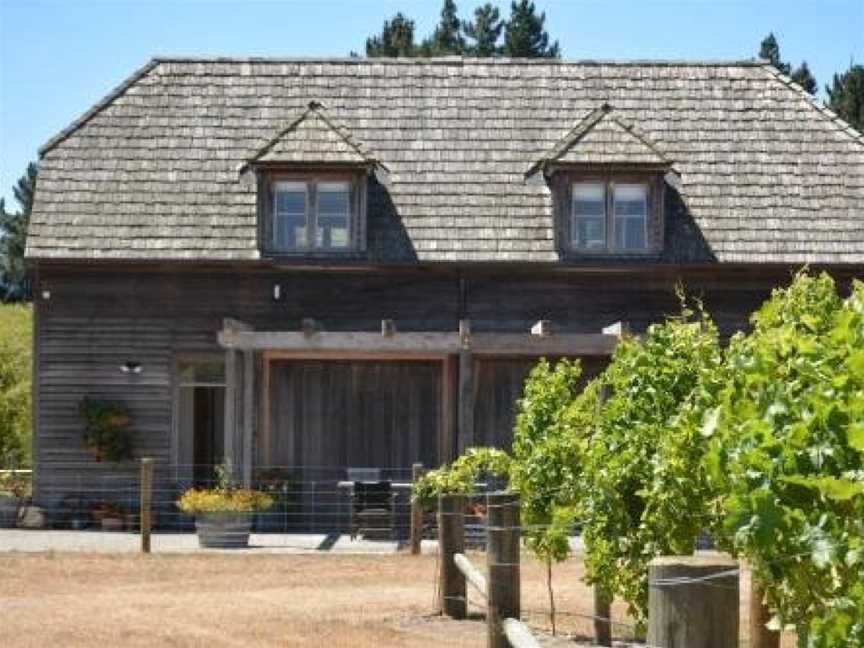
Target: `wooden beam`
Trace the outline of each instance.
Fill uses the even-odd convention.
[[[541,646],[530,630],[525,624],[518,620],[513,618],[507,618],[502,623],[503,630],[510,644],[514,648],[541,648]]]
[[[381,319],[381,335],[385,337],[392,337],[396,332],[396,328],[394,320],[390,319]]]
[[[454,332],[415,332],[395,333],[389,336],[371,332],[319,332],[311,334],[295,332],[225,331],[219,333],[219,343],[228,349],[340,352],[390,354],[420,353],[453,354],[468,351],[472,354],[514,356],[610,356],[620,339],[618,335],[569,333],[544,336],[524,333],[474,333],[469,336]]]
[[[474,444],[474,415],[475,405],[474,372],[474,359],[470,350],[462,349],[459,353],[458,382],[458,406],[457,441],[457,453],[461,455],[465,450]]]
[[[223,460],[226,464],[230,464],[232,472],[236,469],[237,451],[236,444],[237,430],[239,414],[237,406],[239,388],[238,377],[239,351],[232,349],[227,349],[225,360],[225,376],[226,380],[225,397],[224,442],[224,453]]]
[[[252,455],[254,427],[254,351],[243,351],[243,379],[242,448],[242,475],[244,486],[248,488],[252,486],[252,469],[253,459]]]
[[[584,334],[572,333],[544,336],[519,333],[476,333],[471,336],[471,351],[475,354],[515,356],[608,356],[613,352],[619,340],[618,336],[602,334]]]
[[[457,553],[452,557],[456,566],[462,573],[465,577],[466,581],[472,585],[484,598],[488,595],[487,581],[484,575],[471,562],[463,553]]]

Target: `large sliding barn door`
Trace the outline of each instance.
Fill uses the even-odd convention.
[[[441,424],[441,363],[429,361],[350,361],[274,360],[270,370],[271,390],[271,461],[277,465],[302,466],[311,468],[352,467],[409,468],[418,460],[429,466],[438,465]]]

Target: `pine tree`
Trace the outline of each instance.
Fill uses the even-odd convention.
[[[440,21],[432,36],[421,45],[423,55],[437,56],[442,55],[460,55],[466,52],[466,43],[461,32],[461,24],[457,14],[457,8],[454,0],[445,0],[442,8]]]
[[[843,119],[859,131],[858,132],[864,134],[864,65],[857,65],[853,64],[846,72],[834,75],[831,85],[826,85],[826,92],[829,98],[828,106]]]
[[[37,180],[38,168],[35,163],[30,163],[26,171],[13,188],[13,194],[20,207],[17,213],[6,212],[5,202],[0,198],[0,288],[4,300],[12,301],[30,298],[30,289],[24,262],[24,256],[27,232]]]
[[[417,55],[418,49],[414,42],[414,21],[407,18],[400,12],[395,15],[390,21],[385,20],[380,36],[368,37],[366,43],[366,57],[386,57],[413,56]]]
[[[787,62],[782,61],[779,44],[772,31],[760,44],[759,57],[768,61],[779,71],[784,74],[789,76],[810,94],[815,95],[818,85],[816,80],[809,69],[806,61],[802,61],[801,65],[793,71],[791,65]]]
[[[515,0],[511,4],[511,16],[505,27],[504,44],[504,52],[506,56],[514,57],[558,58],[560,54],[560,47],[557,39],[553,44],[549,44],[550,37],[544,28],[545,18],[545,12],[537,15],[534,3],[530,0],[519,0],[518,4]]]
[[[498,43],[505,25],[504,21],[500,19],[499,9],[490,3],[475,8],[473,22],[463,21],[463,30],[466,35],[474,43],[467,46],[467,50],[471,55],[481,57],[491,57],[500,54],[501,49]]]
[[[791,78],[810,94],[815,96],[817,89],[817,81],[809,69],[806,61],[802,61],[801,65],[790,74]]]
[[[760,45],[759,57],[770,62],[774,67],[784,74],[789,74],[791,67],[788,63],[782,62],[780,55],[780,50],[778,42],[772,31],[768,36],[763,39]]]

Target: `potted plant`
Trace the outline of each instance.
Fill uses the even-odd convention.
[[[122,509],[118,504],[110,502],[102,502],[95,505],[91,510],[91,515],[97,525],[101,526],[103,531],[122,531],[124,524],[124,513]]]
[[[215,488],[192,488],[185,491],[177,503],[178,508],[186,514],[194,515],[196,530],[200,546],[204,548],[240,548],[247,547],[254,513],[266,510],[272,506],[273,498],[264,491],[236,487],[231,480],[229,466],[225,465],[216,468],[217,477]]]
[[[30,496],[30,479],[14,471],[0,473],[0,528],[14,528],[17,524],[19,509],[23,501]]]
[[[121,462],[131,458],[131,449],[129,429],[131,422],[131,418],[126,407],[120,404],[108,401],[94,400],[86,397],[80,403],[79,410],[86,423],[84,435],[84,444],[97,461]]]

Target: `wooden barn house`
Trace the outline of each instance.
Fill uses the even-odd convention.
[[[746,326],[749,312],[801,265],[827,269],[844,282],[864,270],[864,138],[766,62],[568,61],[454,58],[433,59],[153,59],[44,146],[27,250],[35,283],[35,498],[43,504],[136,471],[135,462],[98,462],[87,453],[79,404],[84,397],[122,403],[131,414],[132,458],[153,457],[164,489],[207,478],[210,466],[228,458],[245,482],[266,466],[290,467],[299,478],[325,468],[336,474],[350,467],[409,468],[414,461],[435,466],[473,445],[508,446],[523,378],[539,357],[580,357],[588,374],[604,366],[622,322],[636,333],[678,308],[676,284],[701,297],[725,334]]]

